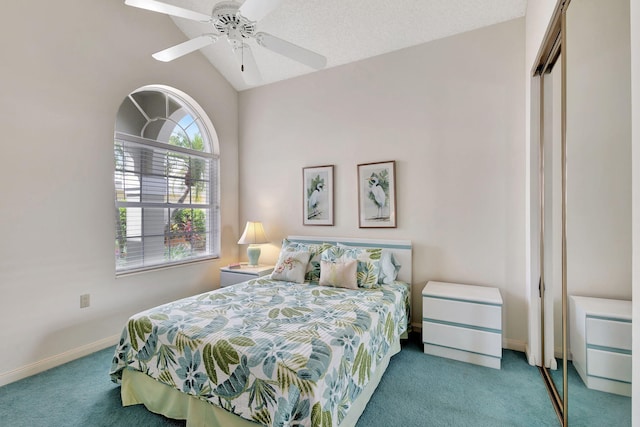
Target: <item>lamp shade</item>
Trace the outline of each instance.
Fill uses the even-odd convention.
[[[247,250],[247,254],[250,266],[259,266],[258,262],[261,251],[259,246],[254,246],[256,245],[269,242],[268,241],[261,222],[254,222],[248,221],[243,234],[237,244],[249,244]]]
[[[246,224],[245,229],[238,243],[239,244],[258,244],[269,243],[265,233],[263,226],[261,222],[256,222],[248,221]]]

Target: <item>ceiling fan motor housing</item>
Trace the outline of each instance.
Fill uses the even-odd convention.
[[[256,23],[247,19],[238,12],[239,4],[232,1],[230,2],[220,2],[213,8],[212,15],[213,25],[219,33],[227,36],[228,41],[234,49],[242,46],[242,39],[246,39],[254,36]]]

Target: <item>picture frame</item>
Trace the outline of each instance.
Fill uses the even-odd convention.
[[[396,200],[395,177],[395,161],[381,162],[358,164],[357,168],[358,184],[358,194],[359,228],[396,228]]]
[[[322,165],[324,166],[303,167],[303,225],[334,226],[334,165]]]

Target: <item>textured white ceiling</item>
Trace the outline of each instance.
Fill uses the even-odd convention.
[[[528,0],[283,0],[278,8],[258,22],[255,30],[268,33],[324,55],[327,59],[327,68],[337,66],[501,22],[524,16]],[[256,44],[255,39],[249,42],[262,77],[262,85],[313,72],[313,69],[270,51]],[[242,79],[238,63],[225,38],[220,38],[216,43],[200,50],[205,56],[231,84],[238,91],[250,88]],[[215,32],[212,26],[180,18],[172,18],[176,24],[186,35],[185,40],[207,33]],[[160,0],[171,4],[210,15],[214,6],[220,0]],[[170,46],[157,46],[161,50]],[[140,10],[140,13],[155,13]]]

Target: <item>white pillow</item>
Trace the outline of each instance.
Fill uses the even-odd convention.
[[[321,260],[320,276],[319,285],[324,286],[329,286],[353,289],[358,289],[357,278],[357,260],[353,259],[342,262],[333,262]]]
[[[383,250],[380,262],[380,271],[378,283],[381,284],[389,284],[393,283],[396,279],[401,266],[397,261],[392,253],[386,250]]]
[[[311,254],[310,252],[304,251],[293,252],[281,251],[278,261],[271,276],[272,280],[278,280],[299,283],[304,283],[305,279],[305,275]]]

